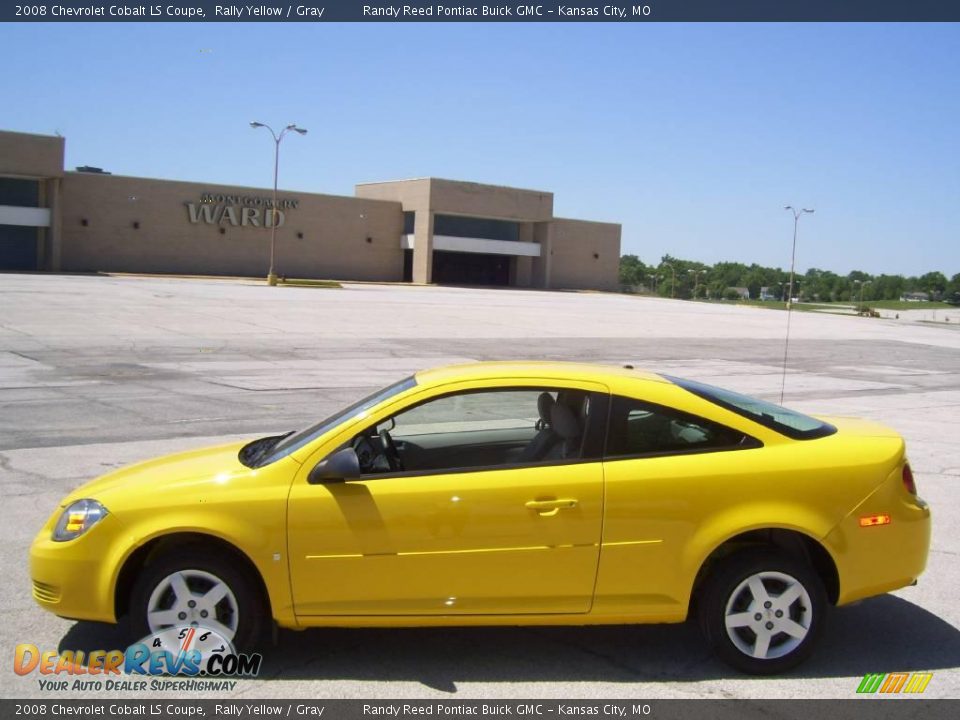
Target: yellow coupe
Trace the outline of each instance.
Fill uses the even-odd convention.
[[[66,618],[128,623],[134,637],[189,624],[214,629],[242,648],[256,643],[273,620],[280,627],[676,623],[695,613],[708,640],[724,660],[742,671],[765,674],[783,671],[809,656],[830,608],[912,584],[925,568],[930,536],[930,509],[917,495],[902,437],[884,426],[850,418],[816,418],[708,385],[624,368],[549,362],[476,363],[425,371],[397,383],[302,431],[159,458],[105,475],[68,495],[36,537],[29,556],[34,598],[42,607]]]

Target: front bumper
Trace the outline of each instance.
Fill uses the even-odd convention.
[[[112,515],[107,516],[79,538],[64,542],[55,542],[51,538],[53,519],[36,536],[30,548],[29,562],[33,599],[44,609],[64,618],[116,623],[113,590],[116,568],[111,558],[111,541],[120,530],[120,524]]]

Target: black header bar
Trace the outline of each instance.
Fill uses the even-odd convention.
[[[183,0],[156,3],[100,2],[96,0],[16,1],[0,4],[0,21],[7,22],[684,22],[953,22],[960,21],[960,0],[653,0],[613,3],[583,2],[478,3],[474,2],[391,2],[380,0],[314,0],[306,2],[210,2],[206,0]]]

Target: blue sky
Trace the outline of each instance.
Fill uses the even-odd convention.
[[[272,183],[272,146],[267,133],[248,128],[251,118],[278,126],[294,120],[311,131],[283,142],[280,186],[299,191],[351,194],[356,182],[430,176],[512,185],[554,191],[556,215],[622,222],[624,251],[655,263],[663,253],[705,261],[735,260],[787,267],[793,222],[784,204],[813,206],[817,214],[802,218],[797,267],[915,274],[938,269],[952,276],[960,267],[960,25],[686,24],[145,24],[1,25],[0,128],[66,136],[68,166],[94,164],[120,174],[266,187]]]

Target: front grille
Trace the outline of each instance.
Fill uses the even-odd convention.
[[[57,603],[60,599],[60,589],[56,586],[40,582],[33,580],[33,594],[36,599],[48,603]]]

